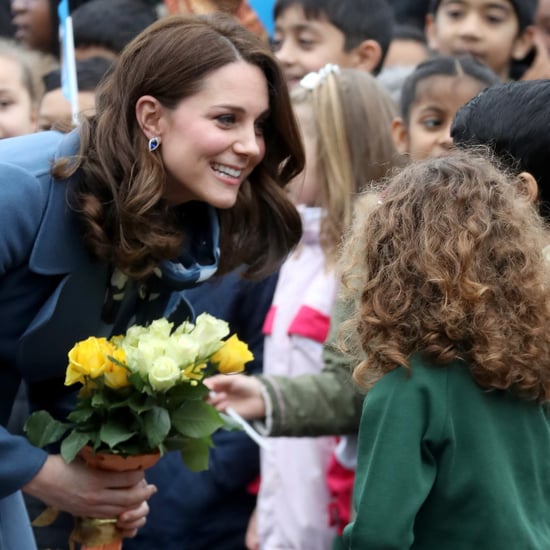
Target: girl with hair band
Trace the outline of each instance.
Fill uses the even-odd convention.
[[[338,284],[336,264],[340,240],[350,222],[357,193],[388,173],[399,158],[392,141],[388,126],[396,111],[391,98],[373,76],[358,69],[342,69],[330,64],[318,73],[310,73],[290,94],[301,129],[306,153],[306,169],[289,185],[289,193],[302,215],[304,234],[298,247],[282,266],[271,309],[265,321],[264,378],[292,377],[321,371],[323,344],[327,337]],[[269,450],[261,450],[261,480],[257,509],[257,534],[260,548],[295,548],[316,550],[329,549],[337,532],[338,520],[329,525],[329,505],[332,499],[326,477],[336,442],[335,437],[319,438],[269,439]],[[253,531],[249,529],[249,549],[255,546],[251,541]]]

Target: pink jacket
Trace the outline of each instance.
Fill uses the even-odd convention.
[[[305,550],[330,550],[336,531],[334,527],[329,527],[329,510],[330,494],[326,480],[327,469],[337,440],[333,437],[311,438],[270,438],[270,450],[261,452],[261,481],[257,510],[258,528],[262,550],[288,549]],[[330,317],[336,294],[337,280],[334,271],[326,269],[324,256],[319,241],[319,233],[321,209],[304,207],[301,211],[304,230],[302,241],[295,252],[290,256],[281,269],[272,307],[264,325],[266,337],[264,349],[264,375],[294,376],[321,371],[322,366],[322,346],[329,333]]]

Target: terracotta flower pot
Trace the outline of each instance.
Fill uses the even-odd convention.
[[[75,526],[71,535],[71,540],[82,544],[81,550],[122,550],[122,540],[116,528],[116,519],[75,518]],[[79,455],[90,468],[117,472],[137,470],[144,470],[154,465],[160,458],[160,452],[125,457],[107,453],[94,453],[91,447],[87,446],[80,451]]]
[[[89,467],[96,469],[121,472],[135,470],[144,470],[154,465],[160,458],[160,451],[153,453],[136,455],[124,457],[124,456],[100,452],[95,454],[90,446],[86,446],[81,449],[79,454]]]

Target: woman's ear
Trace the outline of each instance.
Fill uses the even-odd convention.
[[[140,127],[147,139],[162,136],[162,120],[164,109],[158,100],[154,97],[149,95],[139,97],[136,103],[135,110],[135,116]]]
[[[518,176],[520,189],[522,193],[533,204],[537,202],[539,193],[538,185],[533,175],[529,172],[523,171]]]
[[[396,147],[399,153],[404,154],[409,154],[409,137],[408,130],[402,118],[397,117],[392,120],[391,127],[391,131],[393,140]]]

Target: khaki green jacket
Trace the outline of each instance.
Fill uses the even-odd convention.
[[[356,434],[358,429],[364,396],[354,384],[351,375],[355,362],[338,349],[337,343],[340,325],[348,316],[351,306],[342,301],[337,301],[332,315],[331,330],[323,351],[324,367],[322,371],[316,374],[303,375],[293,378],[281,376],[258,376],[263,384],[267,410],[266,421],[263,432],[270,436],[311,436]]]

